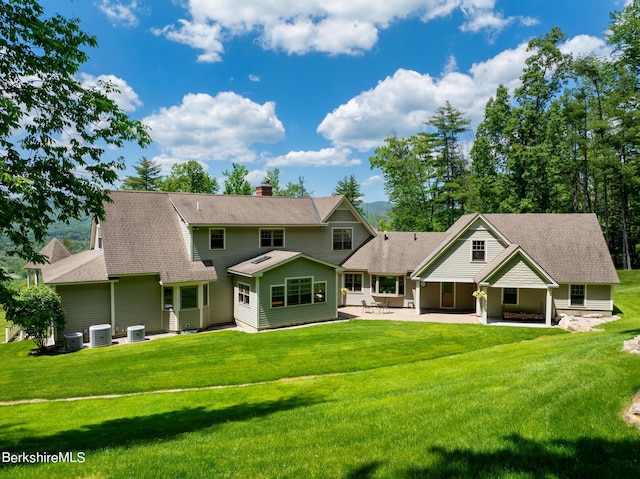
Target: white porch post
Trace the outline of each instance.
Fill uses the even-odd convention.
[[[546,301],[546,305],[545,326],[550,327],[552,323],[552,297],[551,288],[547,288]]]
[[[487,313],[488,307],[487,308],[489,296],[488,295],[488,289],[485,285],[481,289],[481,291],[485,293],[485,298],[480,301],[481,305],[482,312],[481,319],[481,323],[486,325],[488,322],[488,311]]]
[[[421,283],[418,279],[415,283],[414,305],[416,315],[420,315],[420,306],[421,302],[420,295],[421,286],[420,283]]]

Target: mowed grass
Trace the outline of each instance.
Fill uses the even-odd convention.
[[[191,346],[200,356],[206,350],[198,341],[210,342],[209,359],[231,354],[233,344],[239,345],[235,360],[216,368],[206,384],[266,383],[187,392],[157,393],[116,398],[0,406],[0,451],[19,453],[83,451],[85,463],[0,465],[1,477],[98,477],[343,478],[609,478],[636,477],[640,468],[640,431],[624,422],[621,415],[640,386],[640,356],[620,352],[623,340],[640,334],[640,273],[623,271],[615,299],[624,319],[603,326],[604,332],[571,334],[550,330],[358,321],[252,335],[216,333],[34,359],[14,345],[2,345],[12,351],[4,366],[27,363],[40,375],[46,370],[37,361],[47,361],[63,371],[84,355],[91,367],[105,366],[104,376],[116,386],[114,369],[137,365],[141,372],[172,358],[170,377],[154,379],[153,384],[175,384],[185,380],[178,377],[206,373],[205,358],[178,358]],[[7,394],[3,377],[3,395],[18,400],[26,395],[12,378]],[[59,397],[76,396],[77,385],[58,381]],[[275,381],[311,373],[325,376]],[[118,349],[131,364],[116,361]],[[131,350],[151,348],[138,358]],[[99,387],[100,377],[94,374],[89,380]],[[252,364],[254,371],[245,373],[246,364]],[[112,358],[101,364],[100,355]],[[229,367],[239,378],[225,372]]]

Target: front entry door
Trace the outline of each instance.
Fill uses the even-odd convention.
[[[442,283],[441,290],[442,291],[441,296],[441,308],[454,308],[454,283],[450,282],[445,282],[447,283]]]

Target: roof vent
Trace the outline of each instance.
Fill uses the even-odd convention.
[[[199,200],[196,204],[196,211],[201,211],[200,203]]]
[[[272,258],[269,256],[264,256],[251,261],[252,264],[259,264],[268,260]]]
[[[111,345],[112,339],[111,328],[110,324],[91,325],[89,329],[90,339],[90,348],[107,346]]]

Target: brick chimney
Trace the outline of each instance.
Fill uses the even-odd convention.
[[[256,196],[271,196],[273,195],[272,186],[269,184],[263,184],[256,187]]]

